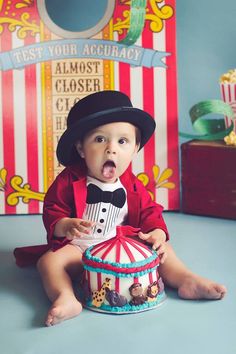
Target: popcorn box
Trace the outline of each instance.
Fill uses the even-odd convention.
[[[221,96],[224,102],[229,103],[234,113],[234,131],[236,134],[236,69],[232,69],[227,72],[220,77],[220,84]],[[231,125],[231,120],[229,117],[225,116],[225,124],[227,128]]]

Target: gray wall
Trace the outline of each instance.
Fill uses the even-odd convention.
[[[179,130],[193,133],[193,131],[188,112],[192,105],[202,100],[213,99],[220,99],[219,80],[220,75],[232,68],[236,68],[236,0],[228,0],[224,1],[216,0],[176,0],[177,6],[177,48],[178,74]],[[180,143],[187,140],[181,138]]]

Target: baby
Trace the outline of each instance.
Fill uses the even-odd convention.
[[[155,123],[152,117],[144,111],[133,107],[128,97],[122,93],[115,91],[103,91],[88,96],[76,103],[69,113],[67,123],[67,129],[60,138],[57,149],[57,156],[60,163],[66,167],[59,175],[49,189],[45,197],[43,217],[50,249],[42,255],[37,264],[46,293],[52,303],[46,318],[46,325],[51,326],[78,315],[83,307],[74,294],[72,281],[77,278],[82,269],[82,254],[85,249],[93,245],[115,236],[116,225],[127,224],[142,229],[137,237],[152,245],[153,249],[157,250],[161,260],[159,272],[165,284],[177,289],[180,297],[187,299],[222,299],[226,292],[226,288],[222,285],[212,282],[193,273],[179,260],[169,242],[168,231],[162,216],[163,207],[152,201],[148,193],[142,184],[131,172],[129,166],[134,156],[147,142],[155,130]],[[134,202],[138,207],[134,208]]]

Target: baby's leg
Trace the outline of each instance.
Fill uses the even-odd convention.
[[[167,257],[163,265],[162,263],[159,268],[160,274],[164,282],[171,287],[178,289],[178,293],[181,298],[190,299],[222,299],[227,291],[225,286],[219,284],[199,276],[190,271],[185,265],[177,256],[174,251],[170,243],[168,241],[167,245]]]
[[[74,294],[71,276],[78,274],[82,269],[82,253],[74,246],[69,244],[55,252],[49,251],[40,258],[37,265],[46,292],[52,303],[52,305],[48,313],[45,323],[48,327],[54,325],[64,320],[77,316],[82,311],[82,306],[76,298]]]

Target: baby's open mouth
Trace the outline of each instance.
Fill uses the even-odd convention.
[[[109,178],[109,179],[114,177],[115,175],[116,166],[114,162],[114,161],[111,160],[107,160],[104,164],[102,169],[102,173],[105,178]]]

